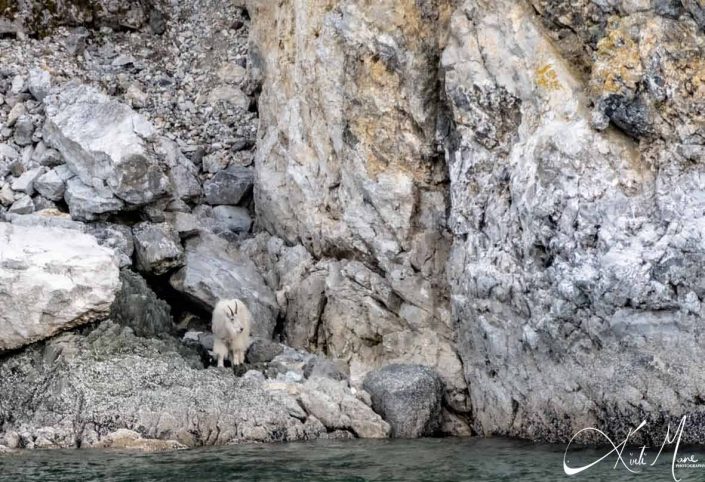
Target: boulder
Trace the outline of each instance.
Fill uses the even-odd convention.
[[[31,118],[26,115],[21,115],[15,123],[14,142],[19,146],[26,146],[32,144],[33,140],[32,137],[35,131],[35,127]]]
[[[47,71],[40,69],[33,69],[29,72],[28,81],[28,88],[30,92],[37,100],[41,101],[48,95],[51,88],[51,75]]]
[[[98,190],[83,183],[77,176],[68,180],[66,183],[64,198],[69,208],[69,212],[74,219],[81,221],[91,221],[105,217],[105,215],[119,211],[124,206],[124,202],[114,196],[108,191],[104,189]]]
[[[354,396],[348,387],[346,382],[341,382],[326,378],[312,378],[305,381],[299,400],[306,412],[314,416],[324,424],[328,430],[343,429],[352,431],[360,438],[387,438],[390,433],[390,426],[366,404]]]
[[[250,168],[238,166],[230,166],[227,169],[217,172],[212,178],[205,182],[203,188],[207,203],[213,205],[234,205],[238,204],[246,193],[252,188],[254,180],[254,171]]]
[[[57,149],[63,156],[71,170],[87,185],[96,187],[96,182],[101,182],[118,198],[130,204],[142,205],[153,201],[167,193],[169,181],[150,145],[155,135],[155,129],[149,121],[126,105],[115,100],[88,86],[74,84],[62,88],[45,99],[47,116],[44,128],[44,138],[48,145]]]
[[[320,377],[329,378],[338,381],[347,380],[348,376],[344,372],[344,368],[346,368],[346,364],[342,361],[337,363],[334,361],[321,356],[314,356],[309,359],[304,366],[303,371],[305,378],[311,378]]]
[[[4,183],[0,189],[0,204],[4,206],[9,206],[15,201],[15,196],[13,191],[9,183]]]
[[[183,264],[183,250],[178,233],[169,223],[155,223],[143,222],[134,226],[132,230],[134,238],[137,266],[141,271],[160,275]]]
[[[15,200],[8,210],[8,213],[15,214],[31,214],[35,209],[34,204],[31,197],[25,194],[15,198]]]
[[[172,184],[172,190],[177,198],[183,200],[197,200],[202,196],[203,190],[201,184],[192,169],[187,166],[179,164],[169,169],[169,178]]]
[[[134,250],[134,244],[132,230],[127,226],[110,223],[93,223],[85,225],[86,231],[93,235],[101,246],[105,246],[113,249],[118,259],[120,268],[132,265],[132,257]]]
[[[57,201],[62,199],[65,191],[65,180],[63,180],[55,168],[38,177],[35,181],[33,186],[36,191],[46,198],[53,201]]]
[[[37,179],[45,173],[46,169],[43,167],[38,167],[26,171],[12,182],[12,189],[15,191],[23,192],[31,196],[35,192],[34,185]]]
[[[55,228],[29,227],[0,223],[0,297],[0,350],[14,349],[54,335],[61,331],[107,317],[111,305],[120,286],[117,260],[111,250],[99,246],[94,238],[79,231]]]
[[[271,339],[276,322],[278,308],[274,294],[266,284],[253,262],[217,236],[204,233],[199,237],[188,240],[186,245],[184,267],[171,277],[170,282],[175,289],[188,295],[207,309],[212,309],[219,299],[236,298],[245,301],[253,316],[252,335]]]
[[[265,339],[257,338],[252,341],[246,353],[246,361],[249,363],[264,363],[271,362],[276,357],[282,353],[284,348],[281,344]]]
[[[380,415],[391,425],[392,437],[399,438],[413,438],[433,435],[439,429],[441,421],[441,405],[444,387],[439,375],[431,368],[422,365],[402,364],[390,364],[380,369],[370,372],[366,377],[363,384],[364,389],[370,394],[373,408]]]

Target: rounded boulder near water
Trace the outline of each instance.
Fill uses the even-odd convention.
[[[415,364],[391,364],[371,372],[366,377],[362,387],[370,394],[374,411],[379,414],[390,424],[393,438],[414,438],[433,435],[440,427],[441,408],[444,386],[439,376],[432,368]]]

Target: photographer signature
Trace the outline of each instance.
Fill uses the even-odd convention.
[[[636,429],[630,429],[624,440],[617,444],[606,434],[597,428],[589,427],[576,432],[569,442],[564,454],[563,465],[564,473],[570,476],[578,474],[594,466],[614,454],[616,458],[614,469],[621,463],[630,473],[640,473],[639,467],[655,465],[665,447],[676,443],[671,464],[671,472],[675,482],[681,481],[676,476],[676,467],[692,467],[699,463],[694,455],[684,456],[679,456],[678,452],[683,434],[687,416],[683,416],[672,436],[669,423],[665,438],[657,454],[651,463],[647,463],[646,445],[642,446],[638,456],[625,458],[624,454],[630,438],[646,425],[646,421],[642,421]],[[593,432],[599,434],[607,442],[609,451],[598,459],[586,465],[578,467],[572,467],[568,465],[567,456],[571,445],[578,436],[587,432]]]

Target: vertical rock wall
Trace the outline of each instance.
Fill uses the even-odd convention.
[[[282,280],[280,297],[289,307],[285,331],[293,343],[313,345],[350,362],[354,380],[370,369],[392,360],[410,360],[442,366],[457,410],[467,411],[461,364],[455,352],[445,266],[450,243],[446,223],[448,204],[448,175],[441,145],[437,142],[438,120],[443,107],[438,69],[452,4],[451,0],[415,1],[286,1],[280,2],[254,1],[247,4],[253,20],[251,48],[263,81],[259,102],[260,126],[256,163],[255,201],[259,226],[293,245],[303,245],[313,257],[294,279]],[[308,329],[301,326],[302,307],[315,299],[321,300]]]
[[[690,438],[700,440],[697,423],[705,374],[694,361],[703,355],[699,326],[703,319],[703,166],[702,11],[697,2],[497,1],[291,1],[251,1],[252,42],[262,81],[255,195],[260,226],[295,248],[266,246],[278,265],[275,283],[286,316],[284,333],[350,361],[353,376],[390,360],[412,360],[437,366],[449,388],[450,407],[472,416],[475,432],[562,441],[589,424],[619,431],[648,417],[652,431],[687,412],[695,416]]]

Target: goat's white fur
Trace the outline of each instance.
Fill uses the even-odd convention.
[[[243,302],[237,299],[219,300],[214,309],[212,317],[212,329],[214,337],[213,350],[217,357],[217,367],[224,367],[224,358],[229,358],[234,366],[244,363],[245,354],[250,342],[251,313]]]

